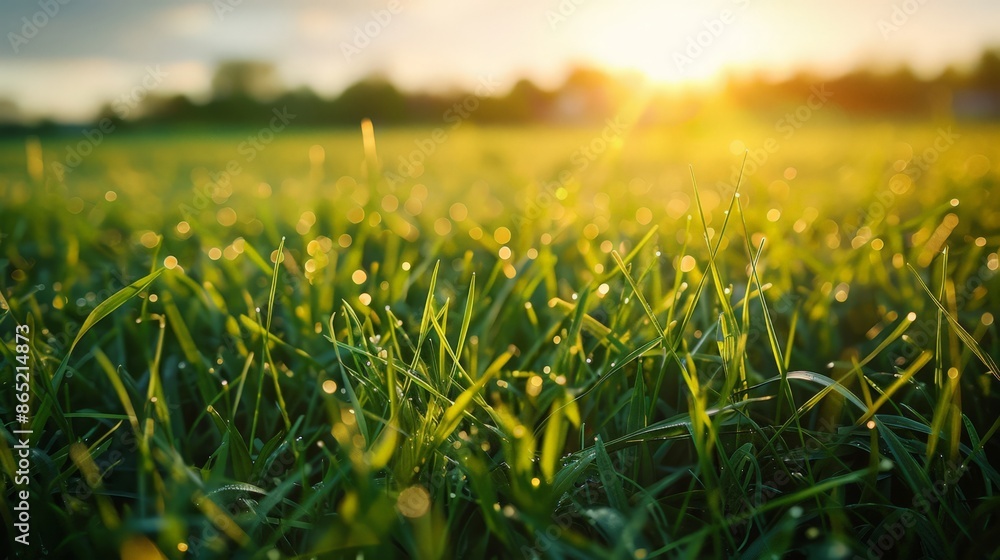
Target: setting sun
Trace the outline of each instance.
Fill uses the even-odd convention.
[[[737,59],[745,33],[733,27],[735,23],[750,18],[743,10],[746,2],[735,2],[730,6],[714,11],[708,10],[704,5],[684,4],[677,6],[645,0],[637,10],[628,12],[596,7],[579,15],[581,20],[598,19],[605,23],[598,25],[582,20],[576,28],[567,22],[568,33],[578,32],[583,36],[572,39],[581,43],[586,59],[610,70],[636,71],[657,84],[675,84],[688,82],[705,83],[719,80],[727,69],[733,68],[733,61]],[[692,27],[691,22],[700,22]]]

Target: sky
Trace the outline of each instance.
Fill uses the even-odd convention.
[[[137,93],[207,95],[215,65],[224,60],[249,59],[273,62],[287,87],[308,86],[330,97],[357,80],[373,74],[385,75],[406,90],[442,91],[473,87],[482,80],[500,83],[503,89],[525,76],[547,87],[558,85],[573,65],[591,65],[613,70],[636,70],[658,83],[711,82],[727,72],[761,71],[777,76],[802,68],[833,75],[861,65],[887,67],[904,63],[929,76],[952,63],[970,63],[986,48],[1000,47],[1000,2],[993,0],[617,0],[335,0],[160,0],[152,3],[123,0],[10,0],[0,3],[0,100],[12,100],[25,115],[70,120],[90,119],[101,105]]]

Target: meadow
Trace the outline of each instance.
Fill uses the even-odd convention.
[[[481,127],[466,123],[441,135],[430,128],[314,129],[300,116],[284,129],[191,129],[109,133],[69,167],[67,145],[80,153],[81,134],[0,140],[0,326],[3,360],[0,451],[5,525],[15,534],[15,325],[31,327],[31,546],[51,557],[250,558],[997,558],[1000,476],[992,462],[997,459],[1000,269],[1000,127],[970,122],[852,120],[826,109],[801,122],[733,114],[668,126]]]

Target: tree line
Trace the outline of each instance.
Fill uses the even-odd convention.
[[[385,78],[374,76],[353,84],[334,97],[325,97],[308,88],[284,89],[272,64],[256,61],[232,61],[221,63],[214,74],[210,98],[199,102],[185,95],[162,96],[151,92],[124,114],[116,103],[107,103],[95,120],[110,119],[118,127],[251,124],[274,107],[285,107],[293,113],[308,115],[309,124],[320,126],[355,126],[364,117],[382,125],[439,124],[451,118],[481,123],[579,123],[602,122],[616,112],[621,102],[636,90],[642,78],[626,75],[614,75],[592,68],[575,68],[557,88],[546,89],[524,78],[505,91],[477,86],[473,91],[438,94],[403,91]],[[725,99],[730,106],[761,112],[780,111],[801,103],[818,84],[833,93],[836,105],[848,114],[916,118],[944,114],[957,118],[1000,119],[1000,50],[986,50],[969,69],[950,67],[934,77],[921,77],[905,66],[884,73],[862,68],[830,79],[802,72],[780,81],[757,76],[729,76],[719,92],[660,93],[646,103],[639,123],[673,122],[690,117],[709,104],[708,99]]]

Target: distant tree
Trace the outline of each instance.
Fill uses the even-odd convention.
[[[0,98],[0,125],[17,123],[22,120],[22,114],[17,104],[12,100]]]
[[[572,70],[563,84],[556,92],[555,113],[558,118],[577,121],[600,120],[613,113],[618,96],[615,81],[605,73],[593,68],[577,67]]]
[[[99,122],[103,121],[106,119],[111,121],[117,127],[121,125],[123,121],[115,110],[111,103],[104,103],[101,107],[98,112],[96,119]]]
[[[521,79],[514,86],[504,99],[506,114],[507,118],[517,121],[524,121],[541,120],[547,117],[552,105],[554,98],[552,94],[542,89],[531,81],[527,79]]]
[[[385,79],[374,77],[358,82],[345,89],[335,101],[335,112],[340,122],[347,124],[359,122],[364,118],[369,118],[375,121],[395,123],[402,122],[407,116],[407,99],[395,86]]]
[[[963,77],[959,71],[952,65],[949,65],[933,80],[938,84],[945,87],[954,87],[961,84]]]
[[[439,95],[424,93],[408,93],[405,100],[406,104],[406,119],[411,121],[420,122],[426,122],[430,123],[442,120],[455,101],[451,99]],[[480,108],[475,116],[482,112]]]
[[[184,95],[174,95],[172,96],[151,96],[144,101],[140,112],[144,117],[148,115],[148,120],[155,122],[196,122],[204,118],[205,108],[197,105]]]
[[[184,96],[161,97],[153,94],[125,114],[113,105],[105,106],[99,117],[117,118],[116,122],[128,127],[142,123],[198,123],[243,125],[258,123],[269,117],[272,107],[287,107],[291,113],[307,115],[308,124],[355,126],[366,117],[380,124],[424,123],[442,127],[457,124],[457,116],[479,123],[599,122],[613,115],[644,84],[642,77],[622,73],[610,75],[596,68],[574,67],[560,86],[547,91],[526,78],[519,81],[505,94],[477,98],[474,92],[426,93],[402,92],[386,77],[369,77],[350,86],[334,98],[323,97],[308,88],[284,90],[272,63],[248,60],[233,60],[220,63],[211,82],[211,96],[207,102],[195,102]],[[778,118],[811,99],[817,86],[834,93],[833,102],[841,111],[855,114],[909,116],[933,115],[954,105],[980,117],[1000,117],[1000,50],[984,52],[971,69],[949,67],[935,78],[925,79],[904,65],[891,70],[862,67],[837,77],[814,75],[805,71],[777,80],[764,73],[727,75],[724,93],[713,99],[699,92],[659,95],[639,118],[644,122],[673,122],[685,115],[695,115],[716,98],[760,115],[773,114]],[[21,121],[21,111],[10,101],[0,100],[0,125]]]
[[[248,98],[256,100],[264,100],[275,97],[282,92],[283,88],[273,64],[266,62],[242,60],[234,60],[221,63],[216,70],[212,80],[212,91],[214,100],[223,100],[237,98]]]
[[[972,74],[973,85],[979,88],[990,90],[996,92],[1000,92],[1000,51],[995,50],[985,52],[982,54],[976,67]]]

